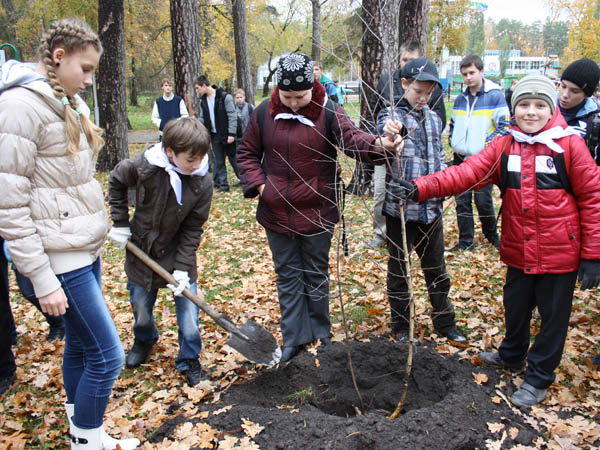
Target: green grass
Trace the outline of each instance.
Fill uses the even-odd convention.
[[[128,104],[127,109],[128,117],[132,127],[132,131],[141,130],[155,130],[156,126],[152,123],[151,118],[152,110],[156,95],[145,95],[147,94],[138,96],[138,106],[136,107]]]

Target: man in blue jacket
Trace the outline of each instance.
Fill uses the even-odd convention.
[[[468,157],[478,153],[498,134],[506,134],[509,126],[510,113],[500,86],[484,78],[483,62],[478,55],[468,55],[460,62],[460,70],[467,89],[456,98],[449,127],[451,139],[451,146],[454,151],[454,164],[460,164]],[[459,242],[449,251],[466,250],[472,250],[474,246],[474,224],[472,202],[474,193],[475,202],[482,225],[482,231],[489,242],[498,250],[500,242],[497,230],[495,212],[492,197],[492,184],[480,189],[474,188],[456,197],[456,208],[459,233]]]

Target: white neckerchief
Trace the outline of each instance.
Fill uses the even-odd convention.
[[[570,127],[566,128],[563,128],[559,126],[554,127],[536,135],[529,135],[513,129],[508,130],[513,136],[516,141],[521,142],[525,142],[529,144],[541,143],[558,153],[563,153],[564,149],[560,145],[555,142],[555,140],[571,135],[577,135],[578,133]]]
[[[181,205],[182,183],[178,174],[188,175],[177,167],[175,165],[171,164],[163,148],[162,143],[157,143],[146,151],[144,155],[147,161],[152,165],[163,168],[168,174],[170,178],[170,183],[174,191],[178,204]],[[202,160],[199,168],[189,175],[195,176],[204,176],[207,174],[209,165],[208,155],[207,153]]]
[[[278,113],[274,118],[274,120],[285,119],[294,119],[305,125],[310,126],[314,128],[316,126],[313,121],[301,114],[283,113]],[[324,107],[328,99],[327,95],[325,95],[324,102],[322,106]]]

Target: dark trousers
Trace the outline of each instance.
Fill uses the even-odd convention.
[[[482,226],[482,230],[488,241],[494,245],[500,244],[499,237],[497,231],[497,227],[496,218],[492,196],[492,191],[493,185],[489,185],[480,189],[469,190],[456,196],[456,205],[457,219],[459,231],[459,243],[466,245],[473,245],[474,237],[474,221],[472,203],[474,198],[476,206]],[[454,154],[454,164],[460,164],[465,160],[460,155]]]
[[[284,346],[295,346],[311,342],[324,337],[329,337],[331,325],[329,315],[329,253],[332,236],[331,232],[324,232],[314,235],[299,235],[289,236],[266,229],[267,236],[277,276],[277,285],[281,314],[281,328]]]
[[[578,271],[561,274],[551,274],[529,275],[518,269],[508,267],[503,297],[505,316],[506,335],[499,349],[500,357],[507,362],[518,362],[527,359],[526,382],[539,389],[544,389],[551,385],[555,377],[554,371],[560,363],[569,324],[574,288]],[[541,318],[541,328],[530,348],[530,324],[533,310],[537,307]]]
[[[5,377],[10,376],[15,373],[16,368],[12,346],[15,330],[14,321],[10,304],[8,276],[8,263],[2,249],[4,240],[0,237],[0,377]]]
[[[235,142],[231,144],[222,143],[219,138],[215,134],[211,134],[211,139],[214,165],[213,166],[213,185],[218,188],[225,189],[229,189],[229,185],[227,177],[226,163],[225,160],[228,159],[236,175],[239,180],[239,174],[236,159],[236,147]]]
[[[444,256],[444,242],[443,229],[441,220],[437,220],[431,224],[424,224],[413,222],[406,222],[406,234],[409,253],[414,249],[420,259],[430,300],[433,308],[432,319],[436,331],[444,334],[455,326],[455,315],[454,308],[448,298],[448,294],[450,287],[450,280],[446,270]],[[393,333],[409,329],[409,305],[410,301],[405,267],[403,247],[403,234],[401,226],[401,220],[390,216],[386,216],[386,228],[389,252],[387,282],[387,291],[391,312],[391,327]]]

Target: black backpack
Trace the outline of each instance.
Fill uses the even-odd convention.
[[[586,131],[585,140],[587,146],[590,151],[593,158],[597,165],[600,165],[600,152],[598,147],[600,139],[600,110],[594,113],[589,115],[587,119]]]

